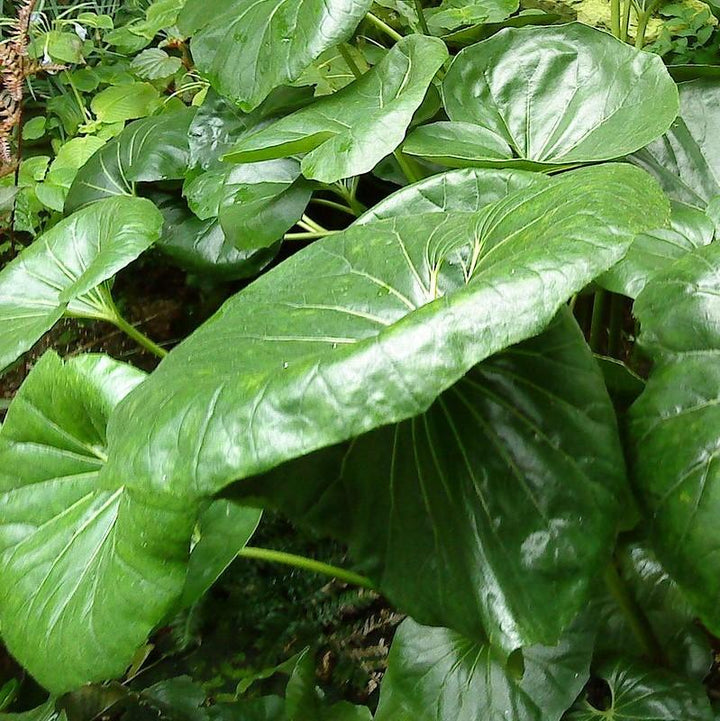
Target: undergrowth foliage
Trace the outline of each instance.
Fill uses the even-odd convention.
[[[31,358],[33,367],[9,404],[0,433],[0,637],[25,674],[0,687],[0,711],[20,721],[158,718],[271,721],[587,721],[605,718],[662,721],[714,721],[718,694],[713,654],[720,631],[720,250],[720,78],[709,66],[668,67],[644,47],[657,3],[610,3],[610,32],[497,0],[217,0],[68,4],[26,0],[2,45],[1,161],[7,177],[0,198],[22,245],[0,271],[0,370]],[[117,274],[147,272],[142,258],[178,267],[219,309],[189,335],[176,344],[153,341],[123,315],[126,300],[112,288]],[[169,658],[198,646],[204,624],[217,613],[214,644],[244,622],[275,638],[275,655],[256,650],[253,670],[221,669],[204,657],[202,674],[157,678]],[[111,323],[161,361],[151,373],[103,353],[39,354],[33,347],[63,319]],[[295,618],[279,631],[276,615],[287,608],[252,574],[233,576],[226,569],[271,562],[336,579],[329,586],[282,596],[307,600],[312,623]],[[330,559],[254,544],[270,511],[332,543]],[[364,695],[332,687],[336,663],[346,680],[367,674]],[[47,689],[47,701],[30,711],[23,688]]]

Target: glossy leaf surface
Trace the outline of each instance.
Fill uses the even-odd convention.
[[[241,141],[226,157],[234,162],[250,162],[285,157],[299,153],[307,153],[302,161],[302,172],[307,177],[328,183],[367,172],[399,146],[416,110],[420,107],[432,79],[447,57],[447,49],[441,40],[415,35],[399,41],[372,70],[340,91],[290,115]]]
[[[476,212],[518,190],[532,186],[540,187],[551,182],[545,175],[513,170],[463,169],[436,174],[397,191],[375,205],[356,221],[356,225],[365,224],[375,220],[426,213],[455,211]]]
[[[633,160],[657,177],[662,186],[673,199],[704,209],[712,199],[720,194],[720,152],[716,140],[720,133],[720,79],[707,78],[679,84],[680,114],[666,134],[656,140],[634,156]]]
[[[171,258],[180,267],[192,273],[212,276],[222,280],[231,280],[251,277],[257,274],[273,260],[279,248],[279,244],[255,251],[240,250],[227,238],[216,216],[202,221],[188,209],[183,200],[172,197],[165,197],[157,203],[164,219],[163,233],[158,243],[158,248]]]
[[[708,674],[712,661],[712,652],[707,634],[696,622],[696,615],[675,582],[669,576],[651,549],[644,543],[633,543],[621,548],[616,554],[620,561],[618,570],[631,594],[642,610],[662,648],[667,663],[672,670],[700,681]],[[616,600],[608,594],[604,600],[600,594],[599,614],[600,622],[595,652],[601,657],[621,656],[641,660],[647,653]]]
[[[573,701],[588,677],[593,636],[581,623],[574,624],[555,647],[532,646],[522,650],[523,667],[519,672],[504,664],[487,643],[467,638],[448,629],[423,626],[408,618],[398,630],[391,648],[387,672],[383,683],[376,721],[476,721],[480,719],[502,719],[506,721],[557,721]]]
[[[421,126],[411,133],[403,145],[403,151],[409,155],[418,156],[447,167],[470,167],[474,165],[489,166],[495,163],[506,166],[513,157],[513,151],[505,139],[491,130],[473,123],[459,122],[438,122]]]
[[[212,494],[234,480],[262,472],[282,462],[386,424],[418,415],[480,360],[543,330],[567,298],[622,257],[636,231],[662,224],[669,208],[650,177],[631,166],[606,166],[569,173],[543,187],[521,190],[478,213],[435,213],[391,219],[357,227],[316,242],[271,271],[229,301],[208,323],[171,353],[149,381],[119,408],[111,423],[111,455],[108,473],[141,488],[173,486],[176,493]]]
[[[624,259],[598,280],[600,284],[609,290],[635,299],[655,273],[658,273],[672,265],[674,261],[697,248],[707,245],[713,240],[715,229],[712,221],[707,215],[696,208],[676,202],[673,205],[670,226],[637,235]]]
[[[55,693],[63,693],[87,682],[119,676],[156,623],[162,618],[183,587],[187,549],[195,508],[172,497],[150,496],[97,480],[106,456],[105,429],[108,417],[119,401],[145,378],[142,372],[103,356],[83,356],[64,362],[50,352],[37,364],[12,403],[0,435],[0,562],[0,619],[5,644],[38,681]]]
[[[654,669],[635,663],[619,660],[606,664],[600,671],[601,677],[608,683],[612,696],[607,708],[596,708],[588,700],[579,701],[573,711],[568,714],[567,721],[602,721],[609,718],[617,721],[712,721],[713,717],[708,700],[703,688],[700,684],[660,669]]]
[[[230,101],[210,89],[203,103],[197,111],[188,130],[191,168],[200,167],[206,170],[217,165],[218,159],[235,145],[240,138],[256,130],[276,118],[300,108],[312,100],[312,92],[306,88],[290,88],[285,87],[276,89],[257,109],[250,113],[245,113]]]
[[[58,223],[22,252],[0,272],[0,369],[6,367],[26,351],[66,313],[88,317],[102,316],[102,308],[98,308],[98,299],[89,295],[94,289],[133,261],[160,237],[162,217],[152,203],[143,199],[123,197],[104,200],[78,212]]]
[[[650,282],[638,298],[634,309],[641,324],[640,341],[654,357],[655,365],[644,393],[631,409],[631,424],[636,482],[653,523],[655,548],[667,569],[678,582],[707,626],[717,632],[720,628],[720,616],[717,599],[720,595],[720,578],[716,571],[720,555],[720,534],[716,521],[720,512],[720,466],[718,459],[720,444],[720,245],[714,243],[686,255]]]
[[[546,333],[481,363],[445,393],[422,415],[397,425],[385,427],[354,440],[349,449],[339,448],[297,461],[248,483],[246,492],[308,526],[346,542],[360,567],[395,604],[423,623],[452,627],[472,638],[485,635],[507,653],[527,643],[555,643],[586,600],[589,582],[606,562],[615,535],[619,501],[627,483],[614,413],[601,375],[579,329],[569,315],[563,312]],[[373,459],[373,473],[368,473],[368,459]]]
[[[581,163],[618,158],[641,148],[667,130],[678,113],[677,89],[659,57],[635,50],[605,33],[577,22],[562,26],[507,29],[482,42],[465,49],[456,56],[443,84],[445,106],[450,120],[476,124],[504,139],[519,158],[551,165]]]
[[[185,186],[185,192],[190,207],[201,220],[217,217],[227,239],[237,248],[244,251],[254,251],[269,247],[282,240],[283,236],[302,217],[312,192],[310,185],[300,177],[300,163],[293,159],[289,158],[234,166],[227,164],[217,171],[211,170],[199,176]]]
[[[177,22],[184,33],[192,36],[191,49],[198,68],[218,91],[236,101],[246,111],[254,109],[277,87],[296,80],[307,67],[324,52],[349,38],[370,7],[372,0],[301,0],[293,4],[280,0],[216,0],[210,14],[205,0],[188,0]]]
[[[216,581],[236,557],[238,552],[247,544],[257,528],[262,514],[260,510],[242,507],[227,499],[218,499],[211,502],[200,516],[199,520],[200,540],[193,546],[188,565],[187,576],[180,603],[184,608],[198,601]]]
[[[144,119],[131,124],[117,137],[98,150],[78,173],[70,189],[65,205],[65,212],[69,213],[97,200],[122,195],[133,195],[133,183],[183,178],[189,165],[188,130],[194,114],[194,109],[189,109]]]

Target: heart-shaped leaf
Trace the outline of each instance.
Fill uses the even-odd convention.
[[[169,355],[150,379],[118,408],[110,425],[111,449],[108,474],[133,486],[171,488],[177,493],[212,494],[231,482],[267,470],[284,461],[426,411],[439,394],[452,385],[481,360],[543,330],[568,298],[621,258],[637,231],[661,225],[669,212],[667,201],[649,176],[628,165],[606,165],[566,174],[542,187],[521,190],[477,213],[432,213],[373,222],[318,241],[275,268],[230,300],[217,315]]]
[[[496,655],[490,645],[481,640],[468,638],[448,629],[422,626],[408,618],[399,628],[393,642],[375,721],[477,721],[481,719],[502,719],[506,721],[557,721],[574,700],[588,677],[593,637],[585,621],[577,621],[554,647],[532,646],[522,650],[521,662],[516,669]]]
[[[108,124],[122,122],[151,115],[161,104],[159,92],[152,84],[143,82],[132,82],[134,83],[112,86],[107,88],[94,96],[91,102],[91,108],[101,122]]]
[[[438,39],[415,35],[400,40],[373,69],[345,88],[302,109],[241,141],[226,157],[234,162],[250,162],[285,157],[299,153],[307,153],[301,162],[304,176],[328,183],[367,172],[399,146],[416,110],[420,107],[432,79],[447,57],[447,47]]]
[[[624,463],[611,402],[591,353],[569,313],[563,313],[544,334],[480,364],[438,398],[426,413],[397,425],[384,427],[354,440],[349,449],[341,447],[287,464],[255,481],[240,483],[237,490],[278,508],[294,519],[348,543],[354,559],[395,604],[424,623],[452,627],[471,637],[484,636],[507,653],[529,643],[555,643],[586,600],[589,583],[605,564],[614,540],[619,499],[627,493]],[[367,472],[367,458],[374,458],[372,475]]]
[[[106,457],[105,429],[108,417],[119,401],[144,378],[144,373],[103,356],[82,356],[64,362],[50,352],[37,364],[12,403],[0,435],[0,619],[5,644],[39,682],[58,695],[85,683],[120,676],[138,647],[177,599],[184,581],[189,540],[196,513],[194,505],[176,496],[149,495],[99,481],[98,473]]]
[[[113,306],[99,286],[133,261],[160,237],[163,217],[149,200],[119,196],[101,201],[76,213],[55,225],[0,271],[0,369],[5,368],[26,351],[65,314],[75,316],[113,320]]]
[[[137,182],[145,182],[183,178],[189,165],[188,130],[194,114],[194,108],[187,109],[148,118],[132,123],[117,137],[100,148],[80,170],[74,180],[65,203],[65,212],[69,213],[100,199],[122,195],[134,195],[133,184]]]
[[[197,67],[219,92],[233,99],[246,111],[254,109],[277,87],[296,80],[307,67],[325,51],[348,39],[371,6],[371,0],[302,0],[296,3],[288,3],[283,0],[214,0],[212,12],[208,12],[206,0],[188,0],[177,22],[184,34],[192,36],[191,49]]]
[[[611,698],[599,709],[588,699],[581,700],[567,716],[565,721],[604,721],[609,718],[615,721],[698,721],[713,721],[713,716],[706,693],[700,684],[661,669],[652,669],[636,662],[629,662],[622,659],[604,665],[599,671],[600,676],[608,685]]]
[[[649,282],[635,303],[635,312],[641,323],[640,341],[652,354],[656,363],[645,391],[631,409],[631,420],[635,481],[653,524],[654,545],[661,559],[711,630],[720,631],[720,610],[716,601],[720,595],[720,578],[715,561],[720,559],[720,532],[716,521],[720,512],[720,321],[720,244],[714,243],[687,254]]]
[[[518,158],[543,165],[566,165],[618,158],[641,148],[667,130],[678,113],[678,91],[659,57],[633,49],[608,34],[579,23],[561,26],[514,28],[503,30],[487,40],[465,49],[456,56],[443,83],[444,101],[449,120],[479,125],[478,133],[490,131],[507,142]]]

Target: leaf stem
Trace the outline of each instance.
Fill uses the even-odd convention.
[[[307,215],[303,215],[301,219],[297,223],[297,225],[307,231],[312,232],[326,234],[328,234],[332,231],[330,231],[319,224]]]
[[[610,22],[612,34],[617,38],[620,38],[620,32],[621,0],[611,0],[611,18]]]
[[[332,185],[328,185],[327,189],[346,201],[351,208],[355,211],[357,215],[361,215],[369,209],[356,198],[354,193],[350,192],[342,183],[337,183]]]
[[[431,34],[428,27],[426,19],[423,12],[422,0],[414,0],[415,8],[418,15],[419,24],[423,34],[427,35]]]
[[[133,325],[127,321],[116,311],[114,316],[111,321],[114,325],[125,333],[134,340],[141,346],[161,359],[168,355],[168,351],[162,348],[141,332]]]
[[[648,658],[660,664],[664,664],[664,652],[646,616],[635,599],[634,599],[618,571],[613,560],[607,567],[604,576],[605,583],[611,595],[617,604],[635,636],[641,644]]]
[[[402,150],[398,149],[393,152],[402,173],[410,184],[416,183],[423,179],[423,175],[420,172],[415,163],[411,162],[410,158],[408,158],[403,154]]]
[[[341,204],[333,201],[322,198],[313,198],[311,202],[320,205],[340,211],[352,216],[357,217],[358,213],[350,207]]]
[[[620,34],[620,38],[623,42],[627,42],[628,38],[629,25],[632,7],[632,0],[626,0],[625,11],[624,9]]]
[[[339,580],[371,590],[375,590],[374,584],[368,578],[347,570],[302,556],[268,549],[247,546],[238,552],[239,557],[277,563],[319,574],[333,577]]]
[[[360,79],[364,75],[356,63],[350,52],[344,43],[341,43],[338,47],[340,54],[350,70],[356,79]]]
[[[606,298],[606,292],[600,289],[595,292],[591,322],[590,337],[589,345],[593,352],[600,352],[602,347],[603,335],[605,329],[603,324],[605,312]]]
[[[635,38],[635,49],[642,49],[644,45],[646,31],[648,22],[656,8],[658,7],[660,0],[652,0],[646,9],[637,13],[637,30]]]
[[[403,35],[399,33],[378,17],[371,13],[367,13],[364,18],[395,41],[399,41],[403,39]]]
[[[320,239],[332,234],[338,231],[331,231],[325,233],[311,232],[289,233],[284,234],[284,240],[313,240]]]

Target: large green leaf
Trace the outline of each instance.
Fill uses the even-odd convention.
[[[288,116],[244,139],[227,155],[228,159],[238,162],[250,162],[290,156],[299,153],[307,153],[301,162],[304,176],[328,183],[367,172],[399,146],[415,112],[421,104],[434,75],[447,58],[447,48],[440,40],[414,34],[398,42],[373,69],[342,90]]]
[[[171,353],[149,380],[122,404],[110,423],[111,452],[107,474],[141,488],[172,488],[175,493],[212,494],[233,481],[267,470],[280,463],[381,426],[418,415],[479,361],[544,329],[567,298],[621,258],[636,232],[662,224],[670,209],[663,195],[648,175],[628,165],[606,165],[566,174],[542,187],[521,190],[477,213],[432,213],[386,220],[355,227],[312,244],[237,294],[206,324]]]
[[[438,7],[425,10],[429,30],[434,34],[442,35],[456,30],[460,27],[482,23],[494,23],[502,21],[518,10],[518,0],[443,0]]]
[[[214,0],[211,13],[205,0],[188,0],[178,20],[181,30],[192,37],[191,48],[196,65],[218,91],[238,102],[244,110],[253,110],[277,87],[297,79],[306,68],[325,51],[348,39],[372,4],[370,0],[302,0],[292,3],[281,0]]]
[[[708,673],[712,662],[712,651],[707,633],[696,622],[696,616],[675,582],[671,579],[650,548],[644,543],[633,542],[617,550],[619,572],[630,594],[641,609],[662,649],[668,666],[680,674],[703,680]],[[600,620],[599,631],[595,647],[595,654],[600,657],[622,656],[641,660],[647,653],[646,647],[640,642],[625,612],[611,595],[606,591],[598,594],[598,616]]]
[[[106,456],[106,422],[115,405],[145,377],[141,372],[103,356],[83,356],[64,362],[50,352],[37,364],[12,403],[0,435],[0,620],[4,643],[37,680],[56,694],[89,682],[120,676],[155,624],[164,616],[182,589],[190,535],[196,510],[192,504],[172,496],[150,495],[97,479]]]
[[[206,170],[216,165],[219,158],[236,144],[239,139],[279,116],[287,114],[305,105],[312,100],[312,92],[307,88],[291,88],[283,87],[275,90],[257,109],[250,113],[244,113],[234,104],[210,89],[203,103],[198,109],[189,128],[190,166],[199,167]]]
[[[26,351],[65,314],[109,319],[113,315],[102,293],[95,291],[101,284],[134,260],[160,237],[163,218],[150,201],[136,198],[120,197],[105,200],[75,213],[46,232],[0,272],[0,371]]]
[[[604,288],[635,299],[654,274],[661,272],[686,253],[708,244],[713,240],[715,230],[712,220],[699,209],[674,201],[672,205],[672,212],[670,226],[639,234],[633,242],[625,257],[598,281]]]
[[[109,87],[94,95],[91,104],[91,108],[101,122],[109,124],[145,117],[150,115],[162,105],[158,90],[150,83],[142,82],[134,82],[129,84],[115,85]]]
[[[391,600],[423,623],[453,627],[471,637],[485,634],[508,653],[525,643],[554,643],[585,602],[590,581],[606,562],[616,531],[618,501],[626,492],[624,463],[612,407],[594,359],[570,314],[563,313],[545,334],[482,363],[439,397],[425,414],[394,426],[387,426],[354,440],[350,448],[339,447],[286,465],[255,481],[246,481],[237,489],[280,509],[296,520],[347,542],[353,557]],[[366,472],[369,458],[373,464],[373,474]]]
[[[383,681],[376,721],[473,721],[501,719],[505,721],[557,721],[573,701],[587,680],[592,652],[593,634],[584,622],[575,622],[555,647],[531,646],[522,650],[522,665],[515,669],[495,654],[491,646],[482,640],[468,638],[448,629],[425,627],[408,618],[399,628],[391,648],[387,672]]]
[[[403,146],[403,152],[409,155],[421,157],[443,166],[451,167],[494,166],[508,167],[513,164],[513,150],[505,139],[493,131],[474,123],[441,121],[421,126],[411,132]],[[526,161],[515,161],[520,164]]]
[[[716,140],[720,132],[720,79],[707,78],[679,84],[680,114],[666,134],[633,156],[633,160],[656,176],[665,190],[674,199],[704,209],[712,199],[720,194],[720,149]]]
[[[634,309],[642,327],[640,341],[652,354],[656,363],[645,391],[631,409],[631,420],[635,481],[653,524],[655,548],[670,573],[678,582],[706,624],[716,633],[720,630],[720,575],[717,571],[720,560],[720,531],[717,520],[720,509],[720,309],[720,245],[715,243],[686,254],[666,271],[654,277],[639,296]]]
[[[184,607],[190,606],[201,598],[234,560],[241,549],[245,547],[257,528],[262,512],[256,509],[243,507],[228,499],[216,499],[200,515],[199,524],[200,538],[193,547],[189,561],[186,581],[180,603]]]
[[[227,238],[217,218],[213,217],[206,220],[199,220],[188,208],[183,200],[171,196],[158,199],[158,206],[164,218],[163,234],[156,246],[179,266],[188,272],[212,276],[222,280],[231,280],[251,277],[256,275],[274,259],[280,247],[279,243],[270,248],[262,248],[258,250],[240,250],[232,241]]]
[[[608,684],[611,696],[606,707],[597,708],[589,699],[582,699],[566,717],[566,721],[652,721],[713,721],[713,716],[707,696],[702,686],[698,683],[661,669],[652,669],[638,663],[620,660],[603,665],[598,674]]]
[[[194,114],[194,109],[187,109],[133,122],[118,136],[98,150],[77,174],[65,202],[65,212],[69,213],[99,199],[135,193],[133,183],[177,179],[183,178],[189,165],[188,130]]]
[[[540,186],[551,182],[546,175],[513,170],[463,169],[436,174],[397,191],[378,203],[356,221],[356,225],[365,224],[375,220],[434,212],[462,211],[467,212],[476,212],[518,190],[531,186]]]
[[[216,216],[226,236],[239,250],[252,251],[270,247],[282,239],[284,235],[302,216],[313,193],[309,183],[300,177],[300,162],[288,158],[234,166],[226,164],[218,170],[210,170],[200,175],[185,185],[185,194],[191,209],[202,221]]]
[[[482,42],[465,49],[456,56],[443,84],[445,107],[450,120],[479,125],[478,133],[490,131],[509,144],[518,158],[546,165],[565,165],[617,158],[639,149],[667,130],[679,111],[677,89],[658,56],[636,50],[605,33],[578,22],[562,26],[507,29]]]

